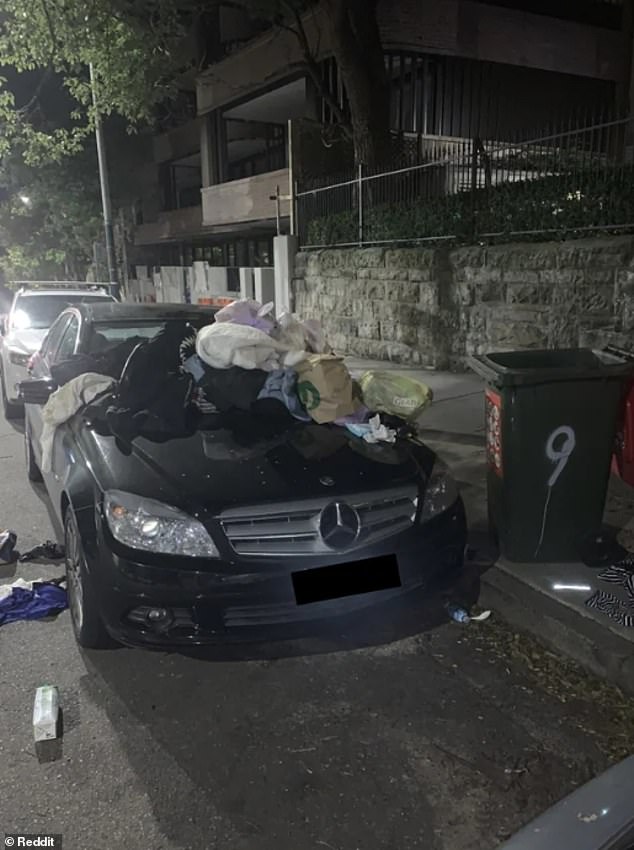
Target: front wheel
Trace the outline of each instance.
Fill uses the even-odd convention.
[[[96,601],[94,590],[86,566],[86,562],[76,517],[69,505],[65,517],[66,576],[71,618],[76,639],[79,645],[85,648],[100,649],[111,647],[114,643],[104,626]]]

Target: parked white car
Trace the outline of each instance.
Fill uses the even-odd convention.
[[[18,397],[17,385],[28,377],[27,366],[31,357],[40,347],[50,327],[61,312],[69,306],[82,302],[115,301],[108,292],[107,286],[98,284],[64,283],[38,283],[34,282],[24,286],[16,292],[9,314],[0,320],[0,390],[4,412],[7,419],[17,418],[23,414],[23,406]]]

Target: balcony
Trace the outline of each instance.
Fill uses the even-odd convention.
[[[552,7],[546,0],[527,2],[501,0],[495,4],[470,0],[379,0],[378,17],[383,45],[387,51],[401,50],[460,57],[611,81],[622,80],[625,57],[624,38],[613,27],[619,19],[621,10],[618,2],[575,3],[570,0],[558,0],[554,7],[572,9],[571,16],[582,21],[558,17],[556,13],[538,14],[514,6],[543,9]],[[273,30],[250,42],[244,49],[206,70],[197,78],[197,102],[199,116],[260,93],[264,85],[281,84],[305,71],[305,60],[296,37],[290,32]],[[307,13],[305,23],[308,40],[318,62],[330,54],[326,22],[316,13]],[[597,18],[581,13],[581,7],[601,12]]]
[[[170,129],[153,138],[153,148],[154,162],[161,163],[189,156],[200,150],[200,143],[201,129],[199,119],[195,119],[175,128]]]
[[[175,241],[197,235],[202,229],[202,207],[199,205],[160,213],[157,221],[142,224],[137,227],[135,234],[135,242],[137,246],[157,244],[163,242]]]
[[[289,169],[278,170],[208,187],[202,190],[202,218],[204,227],[219,226],[230,226],[250,222],[273,220],[276,216],[276,203],[270,198],[276,194],[277,186],[281,195],[288,195],[289,179]],[[282,201],[281,206],[281,215],[286,218],[290,213],[289,201]]]

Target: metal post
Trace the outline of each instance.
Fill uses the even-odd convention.
[[[290,215],[290,235],[296,235],[296,187],[295,180],[293,134],[293,123],[291,118],[288,122],[288,154],[289,176]]]
[[[363,196],[363,164],[359,162],[358,169],[358,236],[359,246],[362,247],[364,239],[364,219]]]
[[[121,241],[122,263],[124,295],[125,299],[129,297],[129,280],[128,257],[126,237],[125,217],[123,207],[120,210],[120,231]]]
[[[476,138],[472,138],[471,143],[471,234],[474,240],[477,234],[477,223],[476,218],[477,214],[476,203],[476,197],[478,178],[478,146]]]
[[[118,299],[120,298],[115,251],[111,204],[105,146],[101,116],[99,110],[94,69],[90,62],[90,76],[94,111],[95,131],[103,213],[108,272],[113,295]]]
[[[98,252],[98,243],[93,241],[93,257],[94,269],[95,281],[100,281],[100,268]]]
[[[276,205],[276,217],[277,235],[280,236],[281,234],[281,210],[280,203],[281,199],[280,192],[280,188],[277,184],[275,197]]]

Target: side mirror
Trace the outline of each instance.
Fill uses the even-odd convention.
[[[51,395],[56,391],[57,387],[55,383],[49,380],[43,379],[39,379],[21,382],[19,385],[19,398],[26,404],[42,406],[47,403]]]

